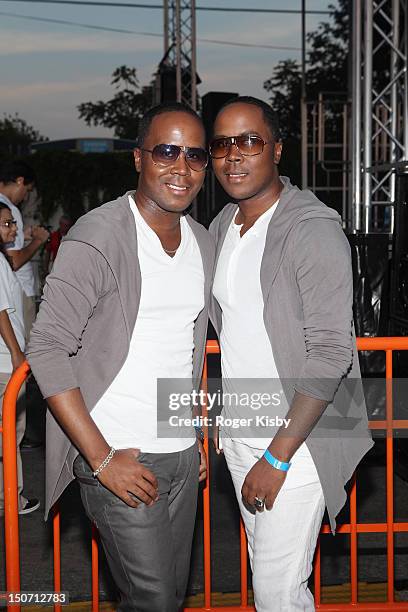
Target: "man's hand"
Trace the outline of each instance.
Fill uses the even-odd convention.
[[[31,236],[33,240],[35,240],[40,241],[42,245],[43,244],[48,240],[50,234],[49,234],[48,230],[41,226],[34,226],[32,229]]]
[[[24,240],[28,241],[31,240],[32,240],[32,231],[33,227],[30,225],[26,226],[24,226],[23,232],[24,236]]]
[[[241,491],[244,502],[250,506],[254,506],[255,497],[265,500],[265,508],[270,511],[278,494],[286,478],[286,472],[274,468],[262,457],[251,469],[248,473],[243,484]]]
[[[199,453],[200,457],[199,476],[199,482],[200,482],[204,481],[207,477],[207,462],[206,453],[203,445],[201,441],[202,440],[197,439]]]
[[[13,370],[13,373],[17,370],[19,366],[23,364],[25,360],[25,355],[19,348],[14,351],[11,352],[11,358]]]
[[[102,470],[98,476],[98,480],[113,493],[128,505],[135,508],[139,505],[140,501],[151,507],[158,498],[158,483],[154,474],[140,463],[136,460],[141,452],[137,449],[123,449],[116,451],[113,457],[106,467]]]

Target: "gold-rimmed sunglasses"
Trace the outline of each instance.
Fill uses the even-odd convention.
[[[270,144],[257,135],[241,135],[243,136],[220,137],[212,140],[209,147],[209,151],[212,158],[217,159],[225,158],[229,153],[232,145],[235,145],[240,153],[245,156],[254,156],[262,153],[265,145]]]

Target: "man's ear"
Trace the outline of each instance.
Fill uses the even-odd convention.
[[[21,177],[17,177],[15,181],[18,186],[20,186],[24,184],[24,179],[25,181],[24,177],[20,176]]]
[[[280,162],[281,156],[283,147],[282,142],[276,142],[274,146],[274,162],[277,166]]]
[[[142,153],[141,149],[137,147],[138,148],[135,148],[133,152],[134,156],[135,166],[137,172],[140,173],[141,169],[141,157]]]

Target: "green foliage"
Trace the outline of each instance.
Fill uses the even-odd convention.
[[[278,115],[282,135],[284,139],[300,136],[300,110],[301,88],[301,80],[300,65],[294,60],[288,59],[279,62],[274,69],[273,76],[264,83],[264,89],[272,94],[270,98],[272,107]]]
[[[118,197],[128,190],[135,189],[138,182],[131,150],[127,153],[95,153],[83,154],[78,152],[64,151],[48,151],[37,152],[24,158],[34,168],[37,178],[37,186],[42,200],[41,205],[41,218],[47,221],[60,205],[64,212],[76,219],[88,210]]]
[[[114,128],[115,137],[121,138],[136,139],[139,120],[152,104],[152,86],[145,86],[141,88],[137,76],[136,69],[122,65],[113,71],[111,83],[116,91],[112,99],[107,101],[87,102],[83,103],[78,106],[79,115],[88,125],[103,126],[107,128]]]
[[[14,115],[4,114],[4,118],[0,122],[0,152],[12,155],[20,155],[28,153],[31,143],[48,140],[43,136],[16,113]]]
[[[345,101],[344,93],[348,91],[348,44],[350,33],[350,0],[338,0],[338,6],[329,5],[331,21],[320,23],[317,30],[308,34],[307,39],[310,48],[307,54],[306,85],[308,100],[317,100],[319,92],[339,92],[339,100]],[[285,138],[292,137],[299,138],[301,130],[300,110],[301,88],[301,66],[296,60],[285,60],[278,63],[273,72],[273,76],[264,82],[264,88],[271,93],[271,105],[279,115],[283,134]],[[327,127],[326,139],[330,139],[330,131],[334,135],[337,130],[337,120],[342,109],[340,104],[332,109],[333,116]]]

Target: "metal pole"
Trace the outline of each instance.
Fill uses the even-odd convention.
[[[364,137],[364,180],[363,184],[364,194],[364,199],[363,203],[364,211],[363,227],[365,233],[369,233],[371,226],[372,202],[372,176],[371,172],[372,160],[372,76],[373,60],[372,56],[373,46],[373,5],[372,0],[365,0],[365,16],[364,39],[364,111],[363,115]]]
[[[197,110],[197,81],[196,77],[197,73],[197,65],[196,42],[196,5],[195,0],[191,0],[191,107],[195,110]]]
[[[176,48],[176,92],[177,102],[182,102],[182,68],[181,63],[182,59],[181,54],[181,0],[175,0],[176,6],[176,22],[175,26]]]
[[[398,55],[396,50],[399,46],[400,7],[400,0],[392,0],[392,18],[393,26],[391,54],[390,77],[391,81],[396,77],[398,69]],[[396,81],[391,88],[391,97],[390,101],[391,111],[391,123],[390,130],[392,135],[396,140],[398,137],[398,85]],[[396,144],[391,137],[389,151],[389,162],[392,164],[398,161],[399,152]],[[390,198],[391,204],[395,204],[396,182],[396,176],[394,171],[390,178]],[[390,212],[394,209],[391,207]]]
[[[306,189],[308,185],[308,167],[307,128],[307,113],[306,90],[306,0],[302,0],[302,4],[301,9],[302,13],[301,20],[302,55],[301,76],[301,156],[302,178],[302,188]]]
[[[318,161],[324,161],[324,123],[325,117],[323,96],[322,92],[319,92],[318,97],[318,153],[317,157]]]
[[[352,165],[351,178],[351,207],[352,231],[357,231],[361,229],[361,28],[362,24],[361,19],[362,0],[353,0],[352,13],[352,88],[351,121],[351,136],[350,140],[351,148],[351,154],[350,156]]]
[[[343,110],[343,135],[342,158],[342,220],[343,228],[346,229],[347,227],[347,155],[348,143],[347,139],[348,133],[348,105],[344,103]]]
[[[311,179],[312,189],[313,193],[315,193],[317,184],[317,178],[316,174],[317,168],[317,143],[318,129],[317,118],[316,103],[313,103],[311,112],[312,118],[312,153],[311,158],[312,175]]]
[[[163,10],[164,38],[164,56],[165,56],[169,48],[169,13],[168,0],[163,0]]]
[[[403,140],[404,150],[402,156],[402,161],[408,161],[408,64],[408,1],[406,0],[405,3],[405,20],[404,27],[403,44],[405,60],[404,88],[403,95],[402,111],[403,133]]]
[[[191,86],[190,103],[193,110],[197,110],[197,81],[196,77],[197,73],[196,41],[196,9],[195,0],[191,0],[191,61],[190,65],[191,75]],[[192,215],[194,219],[198,220],[198,203],[197,197],[193,200],[192,207]]]

